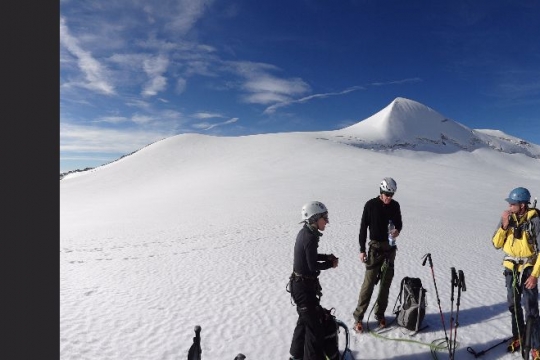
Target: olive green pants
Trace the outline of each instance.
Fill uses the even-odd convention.
[[[376,302],[373,310],[376,317],[383,317],[387,307],[390,287],[394,276],[394,262],[397,248],[389,246],[387,242],[381,242],[370,241],[369,245],[368,258],[366,262],[366,270],[363,283],[360,290],[357,306],[353,314],[355,320],[359,322],[363,320],[364,315],[367,310],[376,284],[379,283],[379,290]]]

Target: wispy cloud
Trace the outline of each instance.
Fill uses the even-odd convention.
[[[243,98],[247,103],[266,104],[277,101],[286,101],[296,95],[305,93],[309,91],[309,86],[302,80],[298,78],[288,79],[281,79],[267,74],[263,74],[252,78],[243,84],[243,89],[251,93]]]
[[[186,34],[203,15],[206,9],[210,7],[215,0],[179,0],[173,3],[175,7],[169,16],[166,28],[171,31]]]
[[[126,154],[132,152],[158,140],[174,135],[170,132],[166,132],[143,130],[117,129],[97,128],[88,126],[61,124],[60,131],[60,151],[70,153],[113,153]],[[72,154],[67,156],[74,156]]]
[[[192,127],[201,130],[209,130],[216,127],[231,124],[236,122],[240,119],[236,118],[232,118],[232,119],[219,123],[211,124],[207,122],[197,123],[198,124],[193,124]]]
[[[122,116],[103,116],[105,117],[101,117],[93,121],[93,123],[101,123],[118,124],[127,122],[130,120],[126,117]]]
[[[304,94],[310,91],[310,86],[300,78],[281,78],[271,73],[281,70],[277,67],[271,64],[242,61],[240,62],[224,62],[225,69],[232,72],[242,79],[239,86],[240,90],[244,91],[241,100],[247,103],[267,105],[271,103],[291,101],[292,97]]]
[[[270,106],[265,109],[263,113],[266,114],[271,114],[275,112],[279,108],[283,107],[288,106],[295,103],[304,103],[314,99],[324,98],[332,96],[336,96],[346,94],[355,91],[360,90],[364,90],[365,88],[361,86],[354,86],[339,92],[335,92],[318,94],[311,95],[306,97],[295,100],[285,101]]]
[[[146,124],[151,122],[155,120],[153,117],[146,115],[134,114],[131,119],[134,123],[139,124]]]
[[[153,96],[162,91],[166,88],[167,83],[167,79],[163,75],[167,70],[168,65],[170,61],[163,55],[159,55],[159,56],[145,60],[143,63],[143,69],[150,79],[145,85],[141,93],[144,96]]]
[[[295,104],[301,103],[305,103],[312,100],[317,99],[322,99],[333,96],[337,96],[344,95],[350,93],[354,91],[362,90],[366,90],[368,86],[379,86],[396,85],[401,84],[418,82],[423,80],[416,78],[409,78],[395,81],[383,82],[374,82],[369,84],[365,86],[353,86],[341,91],[337,92],[333,92],[316,94],[304,97],[299,99],[287,100],[280,101],[277,103],[266,108],[263,112],[265,114],[270,114],[274,113],[277,109]]]
[[[369,85],[374,86],[380,86],[395,85],[420,82],[424,81],[420,78],[414,77],[416,78],[408,78],[399,80],[383,82],[374,82],[369,84]]]
[[[131,99],[127,99],[125,105],[132,107],[136,107],[142,109],[148,110],[151,108],[151,104],[149,102],[133,98],[129,98]]]
[[[115,94],[114,86],[108,81],[107,70],[99,61],[92,57],[91,53],[81,48],[77,39],[71,35],[64,19],[63,16],[60,20],[60,44],[66,48],[70,54],[76,58],[77,64],[84,77],[84,81],[74,81],[69,84],[73,85],[83,87],[95,92],[107,95]]]
[[[200,112],[192,114],[192,117],[198,119],[218,118],[223,118],[226,117],[222,115],[217,113]]]

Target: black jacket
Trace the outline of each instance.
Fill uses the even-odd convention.
[[[401,233],[402,225],[402,220],[399,202],[393,200],[386,206],[379,196],[367,201],[364,207],[360,227],[359,238],[360,252],[366,252],[367,231],[369,227],[369,239],[375,241],[383,242],[388,240],[388,224],[390,219],[394,224],[396,229]]]
[[[294,256],[293,271],[300,275],[312,277],[318,276],[321,270],[325,270],[332,267],[332,262],[327,254],[318,254],[317,251],[319,239],[322,233],[306,224],[303,227],[299,232],[296,239],[294,250]]]

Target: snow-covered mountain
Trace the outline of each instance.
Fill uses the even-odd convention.
[[[398,241],[395,276],[390,292],[389,319],[403,276],[419,277],[428,291],[425,322],[429,327],[411,339],[398,328],[385,334],[396,341],[354,334],[349,343],[356,359],[433,360],[430,345],[445,337],[430,268],[420,263],[425,253],[432,253],[442,309],[448,322],[455,307],[451,299],[450,267],[463,271],[467,277],[467,290],[461,298],[456,359],[469,359],[468,346],[480,352],[512,334],[501,265],[503,253],[494,249],[490,239],[507,204],[504,200],[512,188],[525,185],[536,198],[540,193],[540,159],[521,153],[499,152],[483,143],[482,136],[494,142],[501,133],[472,131],[415,102],[398,98],[385,112],[345,129],[326,132],[300,132],[231,137],[185,134],[161,140],[107,165],[66,176],[60,183],[60,347],[62,360],[99,359],[185,359],[193,338],[194,325],[201,325],[203,357],[209,360],[231,359],[241,351],[250,360],[287,359],[297,313],[285,288],[292,269],[294,241],[299,228],[301,206],[308,201],[320,200],[329,208],[330,222],[319,245],[320,253],[333,253],[340,258],[338,268],[325,271],[320,278],[323,289],[322,306],[335,309],[337,317],[350,326],[365,268],[359,260],[358,230],[364,202],[378,194],[380,179],[392,175],[399,185],[395,198],[402,207],[404,227]],[[515,360],[501,345],[483,356],[484,360]],[[444,347],[438,350],[438,359],[448,358]],[[390,146],[402,142],[417,146]],[[442,135],[451,141],[438,142]],[[477,137],[476,148],[469,143]],[[342,348],[345,335],[339,334]]]
[[[398,97],[382,110],[366,119],[346,128],[329,133],[335,140],[359,147],[374,149],[406,149],[446,153],[461,150],[470,151],[485,147],[510,154],[521,153],[534,158],[540,158],[540,146],[506,134],[499,130],[479,129],[471,129],[460,123],[443,116],[436,111],[418,102],[400,97]]]
[[[540,158],[540,145],[533,144],[498,130],[482,129],[471,129],[456,121],[449,119],[430,108],[420,103],[406,98],[398,97],[383,109],[366,119],[343,129],[310,133],[317,137],[366,149],[381,150],[403,149],[441,153],[450,153],[462,150],[471,151],[482,148],[487,148],[510,154],[520,153],[536,159]],[[60,174],[60,179],[77,176],[93,169],[86,169]],[[160,145],[150,144],[144,148],[114,161],[113,163],[123,160],[144,149]],[[196,135],[178,135],[177,137],[200,137]],[[251,135],[260,138],[268,137],[268,135]],[[171,142],[173,137],[165,140]]]

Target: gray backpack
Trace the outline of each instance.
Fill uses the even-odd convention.
[[[421,280],[418,278],[404,277],[401,282],[401,287],[399,296],[394,307],[394,312],[398,325],[413,331],[419,331],[420,327],[425,315],[425,310],[426,304],[425,297],[426,289],[423,288]]]

